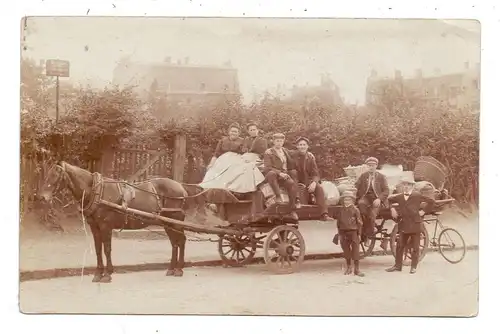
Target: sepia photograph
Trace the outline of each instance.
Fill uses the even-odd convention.
[[[481,89],[481,22],[464,19],[369,19],[313,18],[26,16],[21,21],[20,146],[19,311],[26,314],[86,314],[455,317],[474,317],[478,315],[479,281],[479,140]]]

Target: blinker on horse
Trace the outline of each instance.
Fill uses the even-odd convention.
[[[184,200],[188,195],[181,183],[168,178],[157,178],[129,185],[133,190],[126,187],[124,182],[102,177],[100,173],[93,173],[65,162],[59,162],[51,168],[39,194],[39,198],[44,201],[51,202],[54,194],[65,186],[70,190],[74,198],[83,208],[83,213],[92,232],[96,253],[97,266],[94,275],[93,282],[109,283],[114,270],[111,253],[112,229],[136,230],[144,228],[149,225],[154,225],[158,222],[135,216],[129,216],[111,208],[99,204],[100,199],[127,207],[147,212],[157,213],[163,216],[182,221],[186,218],[183,208]],[[186,238],[184,230],[180,228],[163,225],[172,247],[171,260],[166,275],[179,277],[183,275]],[[103,265],[103,248],[106,259],[106,266]]]

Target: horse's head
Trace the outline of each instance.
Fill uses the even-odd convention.
[[[67,178],[67,174],[66,174],[64,162],[58,162],[50,168],[42,186],[38,194],[38,198],[43,201],[51,202],[54,195],[56,193],[60,190],[63,184]]]

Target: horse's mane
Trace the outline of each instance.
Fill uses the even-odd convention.
[[[92,173],[85,169],[71,164],[62,160],[57,162],[57,165],[62,166],[64,170],[68,171],[68,170],[73,172],[72,174],[76,177],[80,179],[83,177],[87,177],[91,176]]]

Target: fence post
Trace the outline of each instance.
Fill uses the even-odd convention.
[[[173,179],[179,182],[183,182],[184,171],[186,160],[186,136],[183,134],[177,134],[174,143],[174,152],[172,161],[173,167],[172,171]]]

